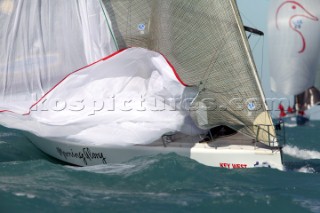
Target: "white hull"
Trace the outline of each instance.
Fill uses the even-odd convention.
[[[312,107],[306,111],[306,114],[309,116],[310,120],[320,120],[320,106],[318,105]]]
[[[249,168],[266,166],[282,170],[282,158],[280,149],[273,149],[260,143],[254,144],[251,139],[239,134],[218,139],[209,143],[201,143],[195,142],[196,138],[182,136],[173,142],[164,145],[162,140],[157,141],[149,145],[140,145],[124,147],[86,146],[65,142],[49,140],[32,135],[27,132],[27,137],[31,140],[34,145],[44,152],[53,157],[70,164],[81,166],[89,166],[103,164],[110,164],[123,163],[135,157],[144,156],[173,153],[190,158],[200,163],[208,166],[230,168]]]

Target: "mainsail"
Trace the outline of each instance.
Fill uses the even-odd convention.
[[[207,129],[220,125],[227,125],[246,134],[267,142],[265,131],[257,131],[256,125],[269,126],[273,129],[272,122],[268,113],[261,87],[241,20],[236,4],[234,0],[200,0],[196,1],[176,0],[157,1],[153,0],[103,0],[105,6],[110,18],[119,47],[138,46],[143,47],[160,52],[166,56],[176,69],[183,81],[190,86],[198,87],[199,92],[192,104],[191,112],[192,116],[199,127]]]

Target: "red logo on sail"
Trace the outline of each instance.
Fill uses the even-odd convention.
[[[276,14],[276,26],[279,31],[280,29],[278,23],[278,16],[280,12],[281,11],[286,8],[286,9],[290,8],[289,9],[295,12],[295,14],[289,17],[289,20],[288,20],[290,28],[297,33],[298,33],[301,38],[302,42],[302,47],[299,51],[299,53],[303,53],[305,51],[306,47],[306,40],[303,34],[299,29],[301,29],[303,22],[304,21],[300,18],[306,18],[314,21],[318,21],[320,19],[319,18],[310,13],[304,6],[296,1],[290,1],[288,0],[284,2],[278,7]],[[298,13],[301,12],[301,14]]]

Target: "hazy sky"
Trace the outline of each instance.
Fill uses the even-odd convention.
[[[269,74],[269,70],[268,47],[268,39],[267,24],[268,20],[269,4],[270,0],[237,0],[238,5],[242,19],[245,25],[251,27],[256,28],[264,32],[266,36],[262,37],[256,36],[252,36],[249,40],[259,74],[262,81],[262,84],[266,97],[272,98],[273,97],[280,97],[282,96],[271,91],[270,87]]]

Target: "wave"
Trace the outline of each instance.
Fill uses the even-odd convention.
[[[320,159],[320,152],[313,150],[300,149],[296,146],[287,145],[283,147],[283,153],[292,157],[294,157],[300,159],[307,160],[316,159]]]
[[[0,132],[0,138],[9,137],[19,136],[15,133],[9,132],[8,132]]]
[[[297,172],[302,173],[316,173],[316,170],[313,168],[309,166],[306,166],[302,167],[298,169],[294,170]]]
[[[292,127],[297,127],[299,125],[295,124],[285,123],[285,125],[284,123],[285,127],[294,128]]]
[[[129,176],[135,173],[140,172],[144,170],[157,161],[158,160],[150,158],[145,157],[147,158],[143,158],[136,160],[131,161],[125,164],[115,164],[99,165],[83,167],[65,166],[66,167],[75,170],[80,171],[84,171],[92,173],[108,174]]]

